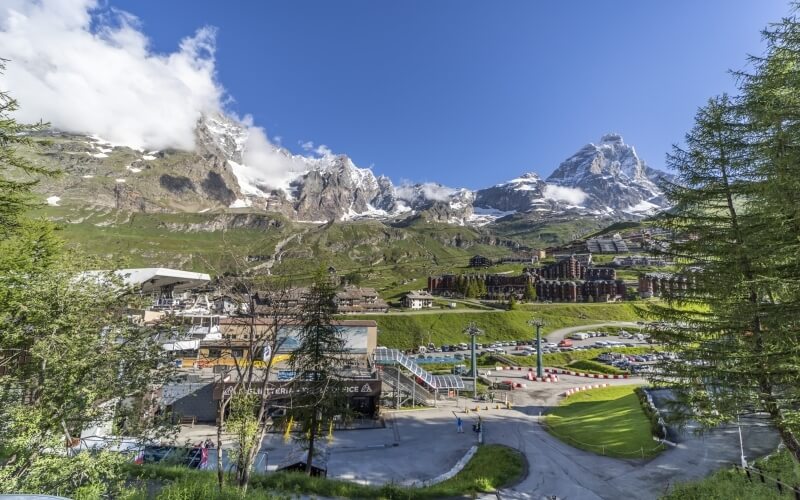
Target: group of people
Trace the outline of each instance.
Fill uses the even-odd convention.
[[[460,416],[456,415],[457,433],[463,433],[463,421]],[[482,422],[481,417],[478,417],[477,423],[473,424],[472,428],[474,432],[479,433],[481,432],[481,428]]]
[[[200,450],[200,460],[198,464],[197,468],[202,469],[206,469],[208,466],[209,449],[214,449],[214,443],[210,438],[205,439],[193,447]]]

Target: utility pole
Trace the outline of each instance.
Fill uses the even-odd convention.
[[[740,444],[740,456],[741,466],[743,469],[747,468],[747,463],[744,452],[742,435],[741,426],[738,413],[737,416],[737,420],[738,432]]]
[[[545,325],[544,321],[535,317],[534,319],[528,321],[528,324],[536,328],[536,336],[537,358],[537,378],[543,378],[543,360],[542,356],[541,333],[541,327]]]
[[[471,367],[473,382],[473,398],[477,400],[477,371],[476,348],[476,337],[485,333],[477,327],[474,322],[470,322],[463,332],[470,336],[471,340]]]

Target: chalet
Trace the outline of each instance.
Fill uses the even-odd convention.
[[[406,294],[402,297],[401,302],[403,307],[411,309],[417,309],[432,308],[434,303],[434,298],[428,291],[414,291]]]
[[[389,306],[378,294],[373,288],[361,288],[353,286],[346,286],[343,291],[337,292],[334,300],[337,306],[337,312],[341,314],[356,314],[367,313],[388,312]]]

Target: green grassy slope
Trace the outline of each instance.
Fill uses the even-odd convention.
[[[388,347],[406,349],[431,341],[438,345],[465,342],[467,337],[462,331],[472,321],[486,333],[481,341],[530,339],[533,335],[533,328],[526,323],[535,316],[544,320],[546,324],[543,334],[558,328],[613,320],[626,321],[635,321],[639,319],[633,305],[628,303],[616,304],[529,304],[519,310],[475,312],[463,310],[422,312],[413,314],[397,314],[356,316],[352,318],[371,319],[377,321],[379,330],[378,344]]]
[[[577,393],[562,400],[561,404],[553,409],[546,417],[547,429],[553,435],[573,446],[600,454],[625,458],[643,458],[657,454],[661,449],[652,439],[650,422],[641,407],[640,401],[634,392],[635,385],[626,385],[603,388]]]
[[[284,242],[280,258],[272,268],[272,273],[299,283],[308,282],[319,266],[334,266],[341,276],[354,271],[360,274],[364,285],[377,287],[386,297],[399,297],[402,292],[426,287],[428,274],[453,272],[455,268],[463,270],[472,254],[480,254],[495,258],[512,254],[511,248],[486,244],[490,236],[480,229],[439,224],[418,224],[402,228],[395,228],[378,221],[346,222],[322,225],[295,223],[278,214],[240,210],[221,210],[204,213],[138,213],[66,205],[59,207],[43,207],[38,213],[55,221],[59,226],[59,234],[68,244],[80,246],[88,253],[110,258],[122,258],[131,266],[165,266],[220,274],[227,271],[249,270],[275,254],[276,243]],[[261,259],[248,262],[247,256],[255,256]]]

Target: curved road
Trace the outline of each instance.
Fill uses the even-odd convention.
[[[740,454],[737,427],[721,427],[702,436],[695,435],[691,428],[679,435],[677,446],[668,449],[649,461],[639,459],[623,460],[601,456],[569,446],[546,432],[539,422],[539,415],[558,400],[556,387],[548,384],[538,386],[534,384],[533,389],[524,391],[527,397],[516,402],[514,410],[485,416],[485,442],[503,444],[520,450],[528,459],[529,469],[526,478],[516,486],[483,498],[516,499],[539,499],[550,498],[584,500],[629,498],[634,499],[654,499],[663,495],[672,484],[698,479],[714,471],[738,462]],[[750,459],[765,455],[775,450],[779,442],[777,435],[762,419],[751,417],[742,421],[742,431],[746,457]],[[563,392],[563,385],[577,386],[595,382],[580,377],[560,376],[558,392]],[[644,383],[641,379],[597,381],[611,384]]]

